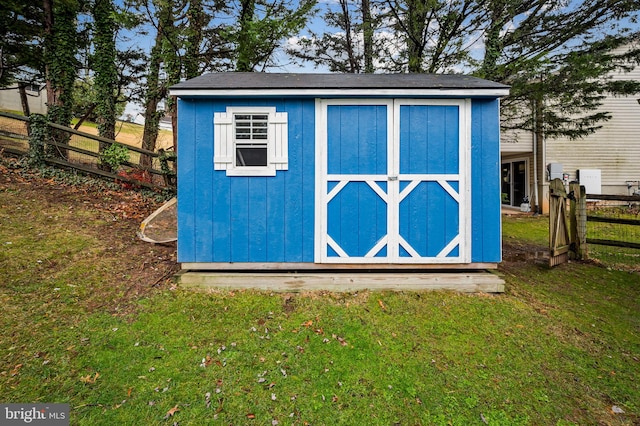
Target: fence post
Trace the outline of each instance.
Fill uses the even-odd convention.
[[[579,183],[572,183],[570,186],[570,190],[573,194],[570,205],[570,220],[572,257],[578,259],[583,260],[587,259],[586,228],[586,191],[584,186],[580,186]]]
[[[584,260],[588,259],[587,231],[587,205],[586,188],[582,184],[579,188],[579,195],[576,215],[577,219],[577,231],[578,249],[577,251],[579,259]]]

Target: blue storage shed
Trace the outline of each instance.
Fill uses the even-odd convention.
[[[481,269],[494,268],[501,259],[499,123],[499,98],[508,94],[508,86],[462,75],[396,74],[329,74],[211,73],[172,86],[170,93],[178,98],[178,260],[187,270],[266,269]]]

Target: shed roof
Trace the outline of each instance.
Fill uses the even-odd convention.
[[[509,86],[491,81],[465,75],[421,74],[416,73],[402,74],[317,74],[295,73],[250,73],[230,72],[228,73],[210,73],[176,84],[170,88],[172,95],[187,97],[196,96],[279,95],[290,95],[297,94],[313,96],[329,95],[340,96],[349,96],[366,94],[395,95],[435,95],[446,96],[451,95],[462,96],[504,96],[508,94]]]

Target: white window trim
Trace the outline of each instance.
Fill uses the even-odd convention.
[[[288,116],[286,112],[277,112],[275,107],[236,106],[227,108],[225,112],[218,112],[214,114],[214,170],[226,170],[227,176],[275,176],[278,170],[288,170]],[[268,114],[268,122],[267,153],[268,157],[267,166],[252,167],[246,166],[237,166],[235,160],[236,143],[235,139],[234,114]]]

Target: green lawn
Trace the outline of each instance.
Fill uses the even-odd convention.
[[[500,295],[469,295],[450,292],[315,293],[285,294],[252,291],[196,293],[139,274],[151,272],[162,249],[134,241],[136,222],[99,205],[120,206],[123,201],[112,193],[77,191],[78,203],[68,189],[49,184],[43,188],[60,196],[45,196],[16,180],[0,182],[0,268],[4,276],[0,283],[0,328],[0,402],[58,402],[71,404],[71,425],[201,425],[206,424],[305,425],[502,425],[639,424],[640,410],[640,275],[594,264],[574,262],[552,269],[539,262],[504,263],[501,268],[507,291]],[[504,238],[514,244],[546,244],[546,218],[516,217],[504,219]]]

